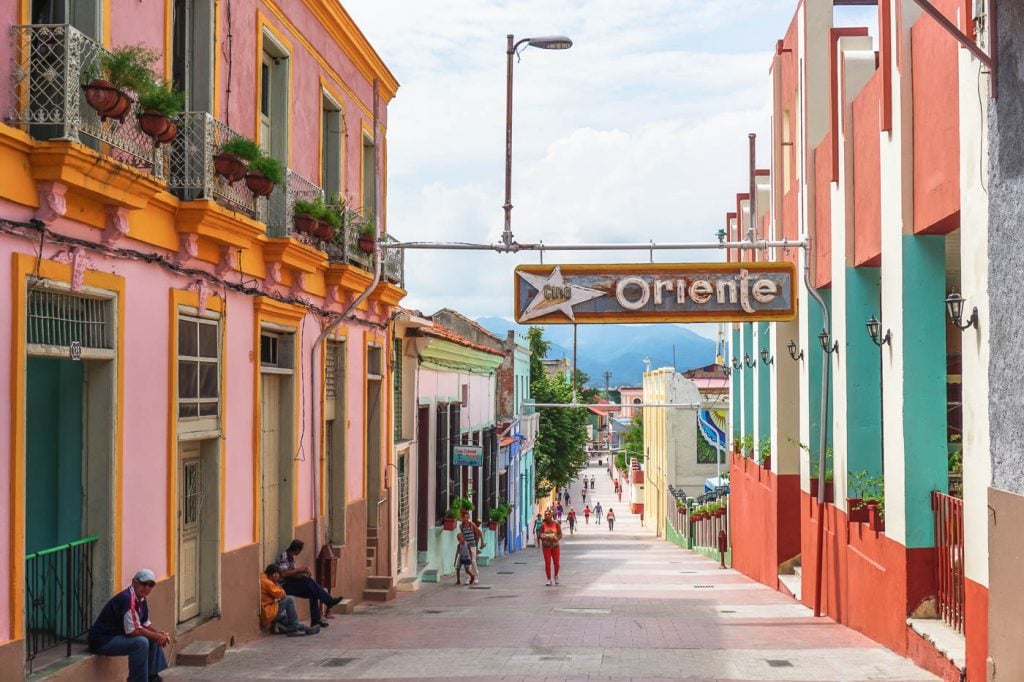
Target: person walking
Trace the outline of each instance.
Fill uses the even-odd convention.
[[[590,488],[592,491],[595,487],[595,476],[591,474],[590,479]]]
[[[581,492],[582,500],[582,501],[586,502],[587,490],[586,488],[583,488]]]
[[[470,550],[471,564],[467,570],[470,585],[479,582],[479,573],[477,559],[479,549],[483,549],[486,546],[483,540],[483,536],[479,526],[470,517],[469,510],[463,509],[461,512],[461,522],[459,530],[464,537],[466,543]]]
[[[570,534],[573,536],[577,521],[576,514],[573,508],[570,508],[567,518],[568,523],[570,530]]]
[[[559,543],[562,538],[562,532],[560,524],[556,523],[549,511],[545,516],[541,528],[541,542],[547,579],[546,586],[552,586],[552,563],[554,568],[553,579],[555,585],[559,585],[560,553]]]
[[[595,504],[594,511],[597,525],[601,525],[602,513],[602,507],[599,501]]]
[[[533,529],[535,540],[536,546],[540,547],[540,530],[543,522],[542,515],[538,513],[535,520],[533,525]]]
[[[563,505],[559,502],[556,507],[557,522],[561,523],[563,515],[564,510]]]
[[[611,531],[613,530],[615,518],[614,512],[610,507],[607,514],[608,529]]]
[[[583,512],[585,518],[585,522],[588,526],[589,524],[589,519],[591,514],[591,510],[588,504],[586,507],[585,505]]]
[[[565,504],[567,507],[570,503],[570,493],[568,489],[565,490],[564,497]]]
[[[461,574],[462,568],[465,567],[467,575],[467,583],[472,584],[475,577],[472,564],[473,564],[472,554],[470,549],[463,534],[459,533],[457,536],[458,544],[456,549],[455,562],[456,576],[457,578],[456,585],[462,585]]]

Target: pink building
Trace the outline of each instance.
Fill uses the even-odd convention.
[[[159,582],[149,601],[156,625],[175,634],[172,653],[198,639],[237,643],[258,636],[259,572],[295,536],[307,542],[301,562],[310,566],[323,545],[336,560],[333,591],[359,599],[373,574],[389,585],[396,570],[396,511],[393,412],[392,312],[403,297],[400,252],[383,250],[387,106],[399,85],[341,5],[331,0],[166,0],[0,0],[10,40],[0,41],[0,111],[0,280],[7,282],[0,305],[0,392],[11,397],[9,418],[0,421],[0,486],[13,492],[0,505],[0,602],[0,670],[13,677],[65,653],[63,642],[84,632],[100,606],[142,566],[155,570]],[[134,103],[147,88],[115,81],[110,52],[138,42],[154,51],[153,75],[184,93],[184,112],[172,118],[177,135],[158,117],[137,116]],[[260,198],[261,171],[273,181],[272,162],[252,160],[248,178],[233,180],[215,157],[236,136],[252,140],[284,169],[269,197]],[[132,103],[122,119],[83,87],[98,75],[114,83],[113,100]],[[115,679],[119,661],[85,659],[73,679]],[[324,224],[294,219],[302,212],[317,214]],[[50,625],[59,608],[71,621]]]
[[[620,395],[621,409],[619,417],[624,418],[633,418],[638,409],[632,406],[642,404],[643,400],[643,387],[619,387]]]

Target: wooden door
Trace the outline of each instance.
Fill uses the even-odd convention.
[[[260,565],[265,566],[276,559],[280,549],[280,510],[281,488],[280,445],[280,389],[281,377],[273,374],[264,374],[261,378],[261,469],[262,531],[263,558]]]
[[[181,444],[179,450],[178,558],[178,578],[177,583],[178,605],[178,621],[183,622],[200,615],[200,539],[202,496],[202,474],[199,442],[187,442]]]

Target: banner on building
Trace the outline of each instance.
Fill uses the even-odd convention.
[[[453,446],[452,453],[452,462],[454,466],[482,466],[483,446],[459,446]]]
[[[525,265],[516,267],[514,278],[515,320],[520,323],[554,324],[759,321],[790,320],[796,318],[796,265],[788,262],[746,262],[740,263]]]

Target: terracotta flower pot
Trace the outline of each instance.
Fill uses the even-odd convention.
[[[275,187],[275,183],[261,173],[248,172],[245,176],[246,185],[255,197],[265,197],[270,195]]]
[[[294,229],[299,232],[311,235],[315,234],[318,228],[319,221],[314,217],[307,214],[295,214],[293,220]]]
[[[725,509],[719,509],[714,512],[714,515],[717,519],[717,517],[721,517],[725,515]]]
[[[152,110],[146,110],[138,115],[139,128],[147,135],[153,139],[157,144],[166,143],[172,141],[177,133],[177,127],[170,117],[158,111]]]
[[[451,531],[455,530],[456,523],[456,519],[452,518],[443,518],[443,529],[446,531]]]
[[[880,514],[878,512],[878,502],[868,502],[864,504],[867,508],[868,523],[871,529],[875,531],[882,531],[884,528],[883,521]]]
[[[359,249],[368,254],[372,254],[375,249],[376,239],[371,235],[360,235],[357,242]]]
[[[316,236],[323,241],[330,241],[333,239],[335,231],[333,227],[327,221],[318,221],[316,231]]]
[[[108,81],[100,79],[94,79],[88,85],[84,86],[86,101],[100,116],[102,122],[109,118],[113,118],[123,122],[131,107],[131,100],[125,93]]]
[[[230,182],[237,182],[245,177],[248,169],[248,165],[246,161],[239,156],[235,154],[227,152],[221,152],[213,156],[215,170],[217,174],[223,177]]]

